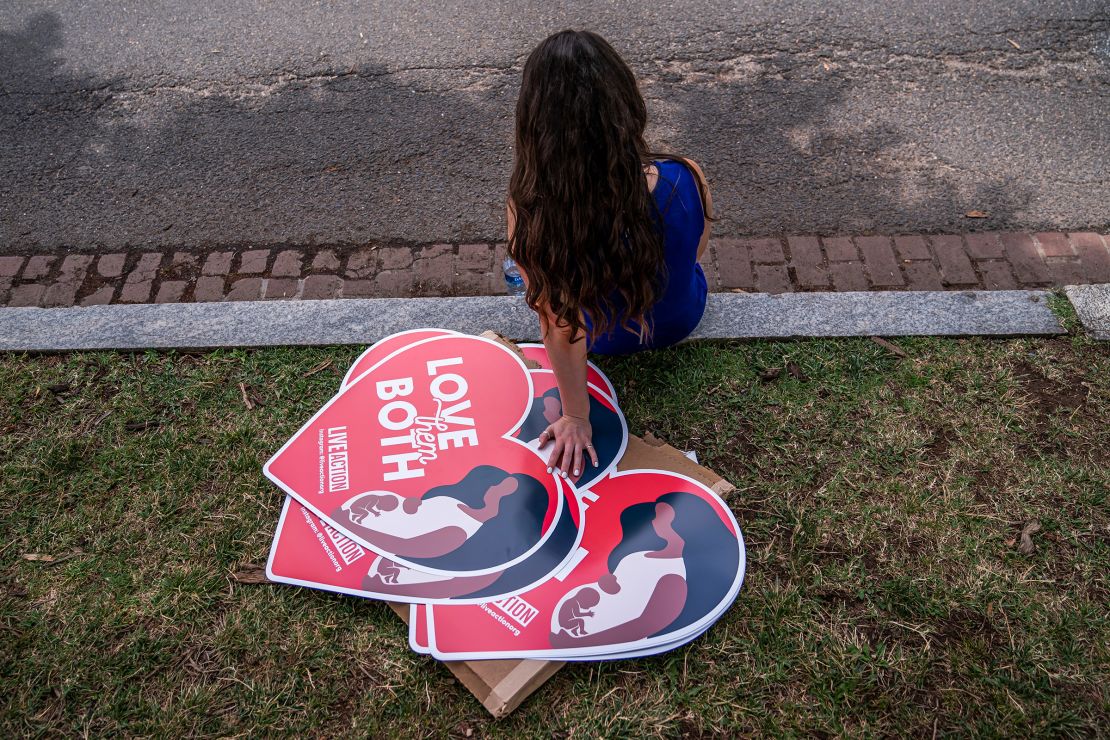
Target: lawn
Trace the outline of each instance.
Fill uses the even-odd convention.
[[[237,735],[242,734],[490,736],[793,734],[852,735],[1088,735],[1108,733],[1110,717],[1110,346],[1070,336],[1062,339],[898,339],[906,357],[869,340],[692,344],[638,358],[600,361],[614,382],[634,433],[651,432],[699,458],[737,486],[729,500],[748,541],[748,574],[737,603],[710,632],[688,647],[652,659],[567,666],[508,719],[496,721],[435,660],[410,653],[402,623],[382,603],[282,586],[241,584],[233,575],[265,560],[283,496],[261,475],[261,463],[336,390],[356,348],[0,357],[0,735]],[[1040,524],[1022,549],[1022,530],[1033,521]]]

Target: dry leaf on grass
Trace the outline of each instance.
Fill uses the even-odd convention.
[[[790,375],[800,382],[806,382],[808,378],[797,363],[793,362],[788,362],[786,368]]]
[[[42,553],[27,553],[22,556],[22,559],[33,562],[41,562],[53,565],[61,563],[78,556],[86,554],[80,550],[75,551],[58,556]]]
[[[760,373],[760,378],[761,382],[766,383],[776,379],[782,374],[783,370],[780,366],[779,367],[771,368],[765,370]]]
[[[329,359],[322,362],[303,374],[302,373],[302,378],[307,378],[326,369],[332,365],[332,360]]]
[[[127,422],[124,426],[125,430],[131,432],[143,431],[160,426],[162,422],[159,420],[147,420],[143,421],[137,421]]]
[[[231,574],[231,577],[235,582],[245,584],[261,584],[272,583],[272,581],[267,577],[264,566],[256,564],[248,564],[243,566],[237,571]]]
[[[984,211],[976,210],[971,210],[965,213],[965,217],[970,218],[980,219],[989,217],[989,213]]]
[[[1014,48],[1020,51],[1022,47],[1015,41],[1013,39],[1007,38],[1008,43]]]
[[[1026,555],[1032,554],[1035,547],[1032,539],[1032,535],[1040,531],[1041,527],[1040,522],[1035,520],[1026,524],[1022,530],[1018,547],[1019,552]]]
[[[242,399],[247,410],[253,410],[254,406],[248,394],[244,383],[240,382],[239,386],[240,391],[241,389]]]
[[[898,356],[904,358],[908,357],[907,353],[899,347],[891,342],[880,337],[874,336],[870,337],[871,341],[888,350]]]

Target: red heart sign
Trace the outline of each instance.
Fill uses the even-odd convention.
[[[587,361],[587,382],[596,386],[615,404],[617,395],[611,382],[607,377],[593,362]],[[536,362],[542,369],[551,370],[552,366],[544,344],[536,343],[519,343],[518,347],[527,359]]]
[[[535,588],[517,595],[473,606],[429,605],[429,643],[434,657],[445,660],[504,658],[568,659],[624,654],[625,658],[669,649],[705,631],[735,599],[743,578],[745,557],[742,536],[731,512],[715,493],[691,478],[655,469],[615,473],[591,489],[596,498],[586,511],[582,543],[570,566]]]
[[[533,392],[530,376],[520,357],[502,344],[482,337],[453,335],[424,338],[394,351],[346,386],[299,430],[264,467],[265,474],[290,495],[356,542],[398,563],[430,573],[449,575],[479,575],[499,571],[524,560],[539,548],[554,528],[565,502],[558,485],[536,453],[512,436],[528,413]]]
[[[447,601],[451,603],[477,603],[525,591],[564,567],[580,541],[579,507],[573,488],[556,479],[556,483],[562,486],[565,501],[554,529],[540,547],[525,560],[498,572],[477,575],[451,576],[415,570],[379,555],[363,547],[290,497],[286,498],[266,567],[269,580],[370,598],[411,603],[429,603]]]
[[[364,373],[368,371],[397,351],[418,341],[430,338],[446,336],[461,336],[457,331],[429,328],[422,328],[399,332],[384,338],[371,346],[360,355],[348,370],[343,379],[341,387],[346,387]]]

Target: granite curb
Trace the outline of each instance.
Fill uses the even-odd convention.
[[[1091,337],[1100,340],[1110,340],[1110,283],[1097,285],[1070,285],[1065,287],[1065,293],[1074,307],[1081,322]]]
[[[369,344],[400,330],[429,326],[473,333],[491,329],[515,340],[537,341],[539,328],[534,314],[521,299],[507,296],[478,297],[301,300],[297,301],[152,304],[58,308],[0,308],[0,351],[54,351],[112,349],[247,347],[285,345]],[[706,313],[691,339],[731,339],[875,336],[1052,335],[1066,333],[1048,305],[1049,292],[1005,291],[870,292],[771,294],[721,293],[711,295]]]

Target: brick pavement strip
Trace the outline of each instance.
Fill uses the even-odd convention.
[[[979,271],[982,276],[983,287],[989,290],[1005,290],[1016,289],[1018,285],[1009,263],[1004,260],[986,260],[978,262]]]
[[[859,253],[851,237],[827,237],[821,240],[824,247],[825,253],[829,262],[848,261],[855,261],[859,260]]]
[[[910,235],[906,236],[894,236],[894,243],[899,256],[904,260],[931,260],[932,256],[927,243],[925,237],[916,235]]]
[[[844,261],[830,262],[829,271],[832,279],[833,289],[837,291],[866,291],[870,288],[865,272],[863,263],[857,259],[853,261]]]
[[[899,270],[898,263],[894,255],[891,237],[882,236],[865,236],[856,238],[856,243],[859,248],[869,272],[872,285],[878,288],[903,286],[905,283]]]
[[[755,266],[755,282],[758,292],[774,294],[791,292],[792,288],[788,270],[785,265],[765,264]]]
[[[115,253],[101,256],[97,262],[97,270],[102,277],[109,278],[117,277],[121,275],[127,258],[127,254]]]
[[[264,273],[268,259],[270,254],[270,250],[250,250],[242,253],[239,264],[239,272],[243,274],[257,274]]]
[[[315,256],[312,262],[312,270],[317,271],[336,272],[340,266],[340,261],[333,250],[323,250]]]
[[[781,240],[773,238],[761,238],[744,240],[747,244],[750,251],[752,262],[771,264],[785,262],[785,255],[783,249]]]
[[[155,303],[179,303],[188,285],[185,281],[172,281],[168,280],[161,283],[155,298]]]
[[[803,288],[822,289],[827,288],[828,282],[820,241],[817,237],[791,236],[786,240],[790,251],[790,261],[795,273],[797,283]]]
[[[726,239],[719,240],[713,245],[712,250],[716,257],[717,273],[721,287],[728,289],[753,289],[755,285],[752,267],[750,242],[746,240],[736,240]]]
[[[1000,259],[1004,258],[1003,250],[997,234],[992,232],[974,233],[965,235],[965,240],[968,256],[976,260],[991,259]]]
[[[93,260],[93,255],[88,255],[79,254],[67,256],[62,263],[59,274],[55,282],[49,285],[43,297],[43,305],[49,307],[64,307],[73,305],[78,291],[86,278],[88,269]]]
[[[1084,268],[1085,275],[1091,283],[1099,283],[1110,282],[1110,238],[1087,232],[1088,233],[1071,233],[1069,237]]]
[[[1069,257],[1074,255],[1074,251],[1066,235],[1062,233],[1039,233],[1034,235],[1041,248],[1042,254],[1046,257]]]
[[[208,255],[202,270],[202,275],[226,275],[230,270],[234,252],[215,252]]]
[[[0,258],[0,277],[11,278],[17,275],[25,260],[23,256],[6,256]]]
[[[0,256],[0,306],[90,306],[114,303],[157,303],[434,296],[503,294],[501,263],[507,253],[505,243],[390,245],[222,248],[206,252],[138,253]],[[851,291],[882,290],[1006,290],[1070,284],[1110,283],[1110,237],[1095,232],[979,233],[960,235],[924,235],[798,236],[712,239],[701,261],[712,291],[783,293],[822,290]]]
[[[1003,233],[999,235],[1007,259],[1014,268],[1015,275],[1021,284],[1039,285],[1047,283],[1051,280],[1051,276],[1039,252],[1031,234],[1025,233]]]
[[[57,258],[50,255],[31,256],[24,268],[22,278],[25,280],[34,280],[46,277],[49,273],[53,264]]]
[[[163,254],[155,253],[146,253],[141,255],[137,264],[128,275],[119,296],[119,301],[125,303],[147,303],[151,298],[154,281],[163,258]]]
[[[226,296],[226,300],[260,300],[262,297],[263,279],[255,277],[245,277],[237,280],[233,282]]]
[[[905,260],[902,266],[903,271],[907,279],[909,288],[913,290],[943,290],[944,286],[940,275],[931,260]]]
[[[963,240],[959,235],[938,235],[930,238],[931,245],[939,263],[942,277],[945,284],[951,286],[972,286],[979,283],[978,277],[966,252]]]

